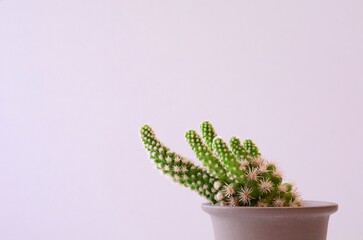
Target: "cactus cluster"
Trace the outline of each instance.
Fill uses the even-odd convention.
[[[231,137],[229,145],[218,136],[210,122],[206,121],[200,125],[201,137],[195,130],[188,130],[185,135],[187,141],[195,153],[197,158],[201,160],[203,167],[196,165],[191,161],[177,153],[172,151],[160,142],[152,129],[149,125],[143,125],[140,131],[142,140],[151,160],[155,163],[157,168],[174,181],[182,185],[195,191],[215,205],[228,206],[286,207],[291,206],[297,207],[302,205],[302,201],[298,193],[293,185],[289,183],[283,183],[282,178],[282,174],[275,163],[265,160],[261,155],[258,148],[250,139],[245,139],[242,144],[238,137]]]

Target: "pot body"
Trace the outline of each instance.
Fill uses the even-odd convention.
[[[326,240],[329,218],[331,214],[337,211],[338,205],[334,203],[315,201],[305,201],[303,207],[242,207],[214,206],[209,203],[202,204],[202,209],[211,216],[214,230],[215,240]]]

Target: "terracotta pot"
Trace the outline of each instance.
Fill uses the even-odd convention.
[[[210,215],[212,220],[214,230],[215,240],[326,240],[327,231],[329,218],[331,214],[337,211],[338,205],[334,203],[315,201],[305,201],[303,207],[242,207],[214,206],[209,203],[202,204],[202,209]]]

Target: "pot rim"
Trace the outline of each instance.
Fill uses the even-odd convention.
[[[227,216],[232,213],[258,217],[271,216],[280,217],[296,216],[296,214],[307,217],[311,216],[326,215],[324,216],[330,215],[334,213],[338,210],[338,204],[330,202],[305,200],[304,202],[304,206],[298,207],[248,207],[240,206],[236,207],[228,206],[215,206],[210,203],[203,203],[201,206],[203,211],[211,215],[220,216],[224,215]]]
[[[247,206],[222,206],[214,205],[210,202],[202,203],[202,207],[204,208],[223,209],[252,209],[256,210],[261,209],[261,210],[272,209],[280,209],[278,210],[285,209],[305,209],[324,208],[336,208],[337,211],[338,205],[337,203],[323,201],[311,200],[305,200],[303,201],[304,205],[299,207],[267,207]]]

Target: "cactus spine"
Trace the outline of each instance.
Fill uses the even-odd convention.
[[[239,138],[233,137],[229,141],[230,149],[227,145],[216,133],[210,122],[206,121],[200,125],[202,136],[193,130],[188,130],[185,135],[187,141],[195,153],[196,157],[201,161],[204,167],[200,167],[194,164],[189,160],[177,153],[172,151],[158,140],[149,124],[141,126],[141,137],[145,147],[149,154],[150,159],[155,163],[157,168],[174,181],[182,185],[195,191],[200,195],[204,197],[214,204],[234,206],[284,207],[291,206],[301,206],[302,202],[300,196],[292,184],[282,182],[282,175],[275,163],[266,161],[261,155],[256,145],[249,139],[245,140],[242,145]]]

